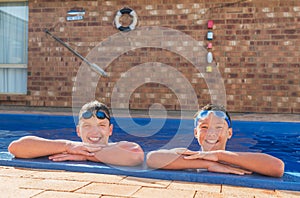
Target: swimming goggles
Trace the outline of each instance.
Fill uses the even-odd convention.
[[[199,119],[204,119],[209,116],[210,113],[212,113],[216,116],[223,119],[227,122],[229,128],[231,128],[231,121],[229,117],[227,116],[225,112],[221,111],[207,110],[203,110],[202,112],[201,110],[195,119],[194,122],[195,129],[196,128],[198,123]]]
[[[94,115],[98,118],[99,119],[103,119],[108,118],[106,119],[110,120],[110,116],[109,118],[104,112],[99,109],[97,111],[96,109],[95,115],[94,113],[94,111],[86,111],[83,113],[82,114],[82,118],[87,119],[91,118],[93,115]]]

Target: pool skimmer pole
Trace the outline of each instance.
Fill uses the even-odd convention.
[[[89,61],[76,51],[73,49],[68,45],[60,39],[52,34],[53,33],[50,33],[48,29],[45,29],[45,33],[49,34],[49,35],[57,41],[68,49],[74,54],[90,66],[90,68],[94,70],[97,73],[105,77],[107,77],[107,73],[104,70],[94,63],[90,63]]]

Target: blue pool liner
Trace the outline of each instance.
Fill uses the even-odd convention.
[[[190,170],[154,170],[150,169],[144,164],[140,166],[132,167],[126,167],[110,166],[102,163],[90,162],[86,161],[82,162],[74,162],[70,161],[64,162],[52,162],[46,157],[31,159],[17,159],[7,152],[0,152],[0,166],[9,166],[36,169],[61,170],[76,172],[82,172],[106,174],[121,175],[166,180],[172,180],[194,182],[214,184],[223,184],[228,185],[275,190],[285,190],[300,191],[300,175],[296,173],[287,172],[280,178],[275,178],[264,176],[257,174],[245,175],[241,176],[239,175],[216,173],[208,172],[204,170],[200,171]]]

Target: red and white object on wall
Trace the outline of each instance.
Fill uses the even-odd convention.
[[[212,31],[208,31],[207,34],[207,40],[213,40],[213,32]]]
[[[207,46],[207,49],[212,49],[212,43],[210,41]]]
[[[209,20],[207,26],[209,30],[207,33],[207,40],[211,41],[212,39],[213,41],[213,31],[212,31],[214,23],[213,24],[213,20]],[[211,51],[210,50],[212,50],[212,42],[210,42],[207,44],[207,48],[209,51],[208,50],[207,57],[207,61],[208,63],[212,63],[213,61],[213,55]]]
[[[208,52],[207,55],[207,61],[208,63],[212,63],[213,61],[213,56],[212,52]]]
[[[213,20],[209,20],[208,23],[208,29],[213,29],[213,24],[214,26]]]

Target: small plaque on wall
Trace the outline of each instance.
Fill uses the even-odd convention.
[[[66,17],[67,21],[83,20],[85,18],[83,17],[85,14],[85,10],[82,8],[78,8],[80,9],[72,9],[67,12],[68,16]]]

